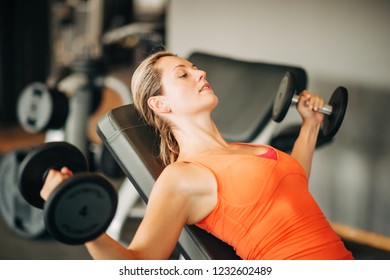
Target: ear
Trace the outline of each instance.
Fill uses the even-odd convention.
[[[157,113],[167,113],[171,112],[171,110],[164,100],[164,96],[158,95],[160,96],[154,96],[149,98],[148,101],[148,105],[151,109]]]

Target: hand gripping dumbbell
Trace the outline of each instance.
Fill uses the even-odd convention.
[[[59,241],[68,244],[75,245],[82,244],[96,238],[106,231],[113,218],[116,211],[117,203],[117,194],[110,182],[102,176],[95,174],[87,173],[88,165],[84,155],[74,146],[66,142],[53,142],[40,145],[29,152],[20,165],[19,174],[19,189],[22,195],[27,202],[36,207],[44,209],[44,218],[46,227],[53,237]],[[63,181],[52,193],[46,202],[41,198],[40,193],[47,175],[51,169],[60,169],[65,166],[67,167],[75,174]]]
[[[325,115],[324,122],[322,126],[322,131],[325,136],[331,138],[336,134],[340,127],[345,115],[348,101],[348,92],[346,88],[342,87],[338,87],[333,93],[328,103],[317,111],[322,113]],[[281,122],[284,118],[291,105],[296,105],[300,99],[296,94],[295,77],[292,72],[287,72],[282,79],[280,84],[274,101],[272,115],[272,119],[277,122]]]

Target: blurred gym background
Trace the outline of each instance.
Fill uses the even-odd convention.
[[[390,259],[390,129],[387,121],[390,117],[388,107],[390,103],[390,38],[388,34],[390,2],[383,0],[312,1],[308,0],[275,1],[255,0],[196,0],[16,0],[0,2],[0,154],[3,158],[12,151],[42,143],[48,139],[48,132],[31,133],[24,130],[17,118],[17,102],[24,88],[33,82],[56,83],[74,71],[74,62],[101,59],[105,66],[104,73],[129,86],[133,67],[151,51],[164,47],[186,58],[193,52],[198,51],[244,60],[299,65],[308,72],[308,89],[328,99],[335,88],[341,84],[349,89],[349,103],[345,119],[340,130],[331,144],[320,148],[316,153],[310,185],[313,194],[336,230],[358,259]],[[63,245],[47,236],[31,239],[16,234],[7,225],[5,216],[0,221],[0,259],[90,259],[84,247]],[[120,94],[105,88],[92,114],[88,116],[86,136],[91,145],[99,145],[100,141],[95,132],[97,119],[108,110],[125,102]],[[274,127],[271,133],[275,133],[288,124],[299,122],[297,114],[291,109],[283,123]],[[122,233],[124,242],[130,239],[138,220],[129,218]],[[3,190],[1,199],[12,199],[5,195]]]

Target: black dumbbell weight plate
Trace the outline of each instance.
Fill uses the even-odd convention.
[[[323,125],[322,129],[324,136],[331,138],[337,133],[343,121],[345,114],[347,106],[348,100],[348,92],[346,88],[342,87],[338,87],[334,92],[331,97],[328,104],[332,107],[332,112],[329,116],[325,116]]]
[[[22,162],[19,169],[19,189],[24,199],[32,205],[39,208],[43,208],[44,202],[40,195],[46,173],[50,169],[59,169],[65,166],[69,168],[74,173],[88,171],[88,164],[83,154],[74,146],[66,142],[52,142],[43,144],[32,150],[25,158]]]
[[[272,119],[277,122],[281,122],[286,115],[291,105],[292,98],[294,94],[295,88],[295,75],[291,72],[287,72],[282,79],[275,97],[273,106]]]
[[[17,115],[19,122],[25,130],[32,133],[36,133],[43,130],[48,124],[53,113],[52,98],[48,89],[46,85],[40,82],[36,82],[27,86],[22,92],[19,97],[17,107]]]
[[[77,174],[66,180],[54,191],[45,205],[45,222],[48,230],[54,238],[61,242],[72,245],[79,245],[96,238],[106,231],[114,216],[117,205],[117,195],[111,184],[104,178],[98,175],[81,174]]]
[[[0,210],[6,225],[15,233],[22,238],[31,239],[39,238],[46,233],[43,210],[34,207],[27,203],[20,193],[18,187],[18,171],[20,163],[31,149],[29,148],[15,150],[4,155],[1,160],[0,167]]]
[[[26,87],[19,96],[17,106],[17,113],[18,121],[25,130],[31,133],[37,133],[51,128],[56,129],[62,127],[65,123],[68,114],[69,108],[67,97],[62,93],[54,89],[49,89],[45,84],[38,82],[34,82]]]

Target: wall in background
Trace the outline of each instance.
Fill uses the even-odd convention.
[[[16,0],[14,1],[2,1],[0,4],[0,126],[14,125],[16,121],[16,102],[20,93],[26,85],[34,81],[45,81],[50,69],[50,48],[49,23],[50,19],[49,14],[49,0],[36,0],[28,1]]]
[[[390,236],[390,126],[386,123],[390,116],[390,37],[388,29],[390,25],[390,2],[385,0],[366,1],[362,0],[328,1],[296,0],[288,1],[276,0],[272,1],[258,0],[215,0],[211,1],[171,0],[168,8],[167,31],[167,47],[181,56],[187,56],[194,51],[202,51],[240,59],[299,65],[307,70],[309,78],[308,89],[321,95],[327,100],[337,86],[342,85],[348,88],[350,96],[347,114],[342,127],[332,144],[318,150],[316,154],[310,183],[312,192],[327,216],[333,221]],[[282,126],[299,120],[298,114],[291,109]]]

